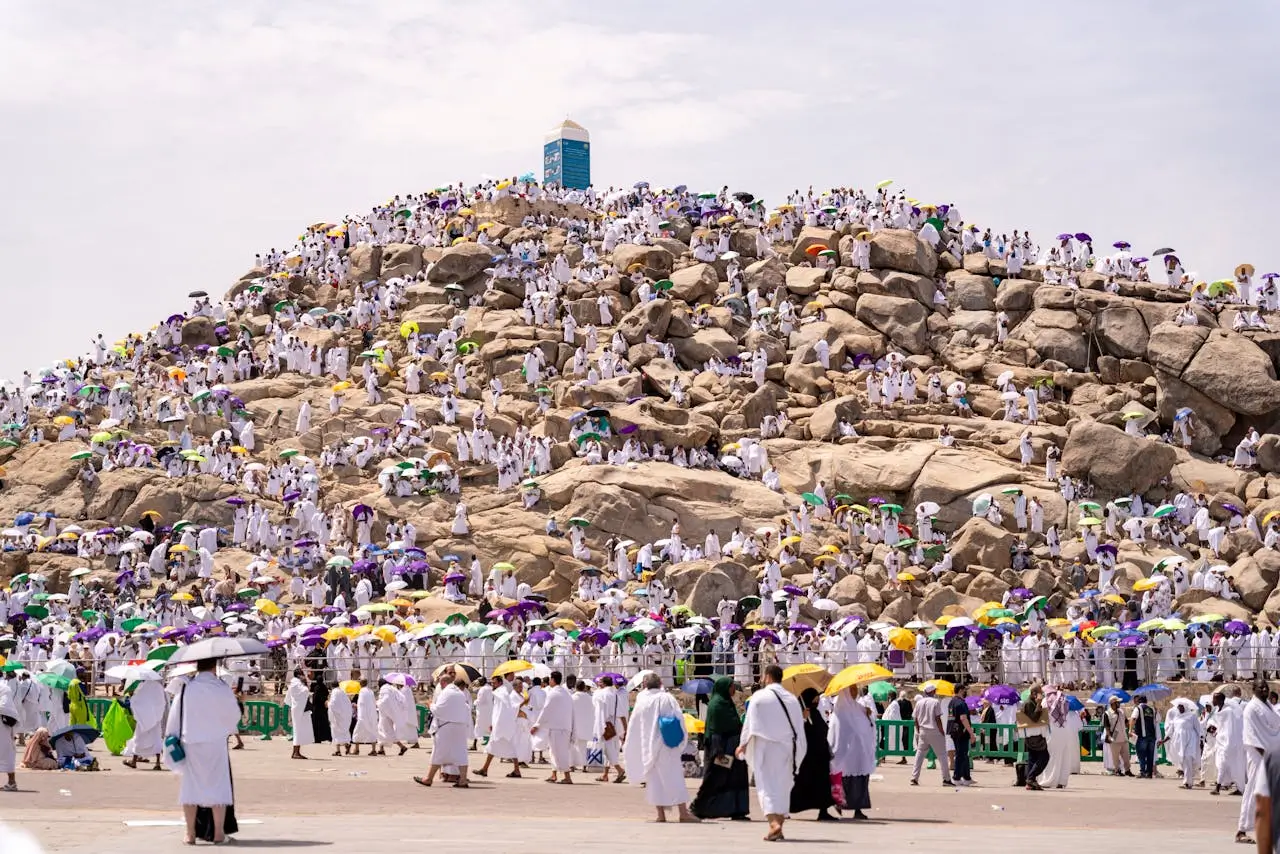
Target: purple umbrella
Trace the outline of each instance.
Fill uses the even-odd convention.
[[[1147,642],[1146,638],[1141,636],[1129,636],[1120,639],[1117,646],[1124,648],[1132,648],[1140,646]]]
[[[975,640],[978,645],[984,645],[993,640],[998,640],[1000,636],[999,632],[993,629],[987,628],[980,628],[975,635]]]
[[[1221,506],[1224,509],[1232,513],[1239,515],[1243,515],[1243,514],[1239,507],[1231,503],[1224,502]]]
[[[187,633],[185,628],[171,628],[161,633],[161,638],[165,640],[173,640],[183,636]]]
[[[1118,549],[1114,544],[1108,543],[1100,544],[1096,549],[1097,552],[1102,552],[1114,555],[1118,555]]]
[[[368,559],[362,559],[354,563],[352,567],[352,571],[358,573],[367,573],[375,571],[378,565],[376,561]]]
[[[625,684],[627,681],[625,677],[620,674],[611,672],[601,673],[597,678],[597,682],[605,677],[609,677],[615,684]]]
[[[301,497],[301,492],[298,490],[292,490],[282,495],[282,502],[290,502],[295,501]]]
[[[466,580],[466,574],[456,572],[447,574],[444,579],[444,583],[459,582]]]
[[[1057,235],[1056,239],[1061,240],[1070,240],[1074,238],[1074,235],[1070,233],[1062,233]]]
[[[1027,598],[1034,595],[1030,589],[1023,587],[1017,587],[1009,591],[1011,596],[1015,596],[1021,598]]]
[[[285,645],[286,641],[279,638],[275,638],[265,642],[266,647],[269,649],[275,649]]]
[[[972,630],[970,626],[956,626],[956,627],[948,629],[945,635],[945,640],[949,643],[958,638],[970,634]]]
[[[1090,235],[1086,233],[1081,232],[1074,235],[1076,240],[1087,243],[1091,243],[1092,239]]]
[[[304,647],[315,647],[325,642],[322,634],[320,635],[313,635],[305,636],[300,640],[300,645]]]
[[[33,645],[49,645],[52,643],[52,639],[44,636],[38,636],[30,639],[30,643]]]
[[[994,705],[1011,706],[1019,705],[1020,697],[1018,691],[1011,686],[1002,684],[990,685],[983,693],[982,696]]]
[[[354,519],[359,519],[372,517],[373,513],[371,508],[364,504],[357,504],[352,509],[352,515]]]
[[[319,613],[323,615],[327,615],[341,613],[342,609],[332,605],[328,605],[321,608]]]
[[[779,639],[776,633],[771,630],[765,629],[756,630],[754,635],[750,642],[755,644],[767,639],[775,644],[779,643]]]
[[[739,624],[730,622],[721,627],[723,631],[732,632],[737,631],[742,629],[742,626]]]
[[[541,613],[547,609],[544,604],[530,599],[524,599],[519,602],[513,607],[524,612],[536,612]]]
[[[972,695],[965,697],[965,702],[970,712],[976,712],[980,710],[983,701],[982,697]]]
[[[533,643],[540,643],[552,640],[553,636],[552,633],[545,631],[534,631],[528,636],[528,640]]]
[[[208,630],[221,628],[221,623],[213,620],[207,620],[196,624],[195,628],[198,630]]]
[[[638,425],[634,424],[630,424],[624,426],[617,431],[621,434],[630,434],[636,432],[638,429]]]
[[[796,623],[788,626],[789,631],[800,633],[807,633],[813,631],[813,627],[806,624]]]
[[[243,497],[233,496],[225,500],[226,504],[234,506],[242,506],[248,503]]]
[[[1238,620],[1227,621],[1223,627],[1224,631],[1230,634],[1237,635],[1249,634],[1251,630],[1247,624]]]
[[[236,602],[227,606],[224,610],[229,613],[241,613],[249,610],[249,606],[245,603],[241,602]]]
[[[409,547],[404,550],[404,555],[417,558],[424,558],[426,554],[424,550],[416,547]]]
[[[295,542],[294,545],[297,548],[305,548],[313,546],[317,544],[317,541],[312,539],[303,539]]]
[[[782,591],[794,596],[800,596],[804,595],[804,590],[794,585],[785,585],[782,589]]]
[[[1130,244],[1125,241],[1118,241],[1113,243],[1113,247],[1118,249],[1125,250],[1130,249]]]

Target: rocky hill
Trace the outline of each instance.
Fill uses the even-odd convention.
[[[463,311],[466,338],[478,345],[461,358],[470,390],[459,398],[458,426],[445,426],[436,395],[414,396],[426,446],[456,454],[458,434],[484,405],[493,434],[512,437],[522,427],[552,439],[552,472],[538,477],[541,499],[526,511],[517,490],[498,491],[494,465],[456,464],[472,530],[465,538],[450,533],[457,495],[384,495],[375,465],[323,470],[323,505],[368,505],[380,520],[411,519],[439,587],[443,554],[479,555],[485,566],[505,560],[564,616],[586,619],[593,606],[574,600],[581,566],[566,539],[544,535],[546,516],[588,518],[587,543],[597,564],[610,536],[643,542],[666,538],[676,521],[686,541],[779,525],[819,483],[862,504],[874,497],[908,507],[935,502],[935,529],[948,533],[952,567],[934,579],[923,565],[915,582],[891,584],[883,564],[887,546],[863,543],[858,550],[863,569],[840,578],[830,592],[840,611],[900,622],[969,610],[1015,586],[1029,588],[1060,609],[1074,595],[1063,567],[1084,552],[1076,535],[1079,512],[1044,475],[1046,450],[1061,450],[1061,472],[1092,483],[1098,501],[1138,493],[1154,507],[1182,492],[1206,495],[1217,524],[1227,523],[1232,505],[1261,517],[1280,506],[1280,445],[1273,432],[1280,409],[1280,333],[1232,330],[1237,306],[1190,302],[1186,291],[1084,271],[1075,287],[1045,283],[1045,268],[1028,264],[1012,279],[1003,260],[936,249],[911,230],[880,228],[870,235],[870,270],[858,270],[859,223],[797,228],[792,241],[773,243],[776,258],[758,259],[757,229],[733,221],[708,229],[675,215],[648,245],[622,243],[607,254],[598,238],[587,241],[613,270],[598,281],[565,283],[561,303],[577,322],[576,344],[596,324],[602,353],[616,328],[629,345],[630,372],[586,386],[572,371],[575,346],[564,342],[561,325],[534,327],[526,321],[522,280],[493,274],[494,265],[522,241],[545,241],[544,268],[560,253],[577,270],[585,247],[570,235],[571,220],[593,220],[599,213],[576,205],[508,198],[471,203],[492,244],[465,241],[443,248],[395,243],[344,247],[352,268],[341,288],[301,275],[253,269],[229,289],[226,300],[264,280],[300,311],[341,309],[370,281],[405,280],[403,310],[371,331],[386,342],[393,368],[380,374],[381,403],[367,406],[358,382],[335,416],[328,414],[334,377],[287,372],[229,384],[259,429],[254,458],[273,463],[288,448],[315,456],[335,442],[395,426],[406,398],[404,323],[437,334]],[[85,441],[51,442],[73,403],[29,411],[47,441],[1,448],[0,517],[45,510],[85,527],[137,524],[144,511],[231,527],[238,484],[210,474],[170,478],[162,468],[113,468],[87,486],[72,455]],[[694,469],[663,462],[589,466],[569,437],[576,412],[602,408],[615,435],[688,448],[722,446],[759,435],[766,418],[786,413],[782,434],[762,441],[782,489],[720,469]],[[1227,535],[1218,557],[1243,599],[1228,602],[1191,589],[1176,602],[1183,613],[1218,613],[1273,623],[1280,614],[1280,557],[1243,528]],[[718,600],[756,594],[758,561],[727,558],[661,565],[658,576],[698,613],[712,615]],[[181,346],[150,352],[139,367],[123,356],[85,375],[106,387],[128,381],[152,402],[162,390],[143,381],[197,357],[194,348],[227,343],[207,316],[181,319]],[[919,402],[881,407],[868,399],[867,376],[875,361],[900,353],[920,390]],[[1003,489],[1035,497],[1062,536],[1062,563],[1050,562],[1044,536],[1018,533]],[[1118,541],[1120,586],[1126,591],[1166,555],[1201,559],[1199,549]],[[840,526],[818,517],[783,575],[804,588],[823,545],[848,543]],[[57,590],[79,558],[45,551],[6,551],[0,578],[39,569]],[[728,293],[734,266],[763,306],[792,302],[800,318],[788,335]],[[250,331],[255,359],[267,357],[269,324],[282,309],[268,305],[227,317],[225,327]],[[1008,371],[1014,388],[1045,387],[1034,426],[1003,420]],[[704,369],[709,359],[731,362],[762,348],[769,355],[765,384]],[[293,324],[292,333],[324,350],[344,343],[354,354],[366,348],[360,333]],[[548,409],[521,374],[522,358],[535,347],[546,356]],[[1223,458],[1251,428],[1261,433],[1255,470],[1233,469]],[[689,242],[725,230],[734,257],[696,261]],[[1160,439],[1184,407],[1193,410],[1196,427],[1190,451]],[[963,381],[970,414],[947,400],[924,402],[931,373],[947,388]],[[987,493],[1006,506],[1002,527],[973,515],[973,501]],[[228,425],[215,415],[193,414],[186,421],[197,441]],[[168,427],[138,420],[132,438],[162,446]],[[1037,567],[1015,573],[1010,564],[1016,541],[1026,539]],[[1125,412],[1152,412],[1146,438],[1124,432]],[[223,548],[217,565],[243,572],[252,554]],[[637,303],[638,279],[670,288],[653,301]],[[305,399],[315,412],[309,430],[297,437],[292,426]],[[496,410],[489,403],[487,385],[495,377],[504,385]],[[88,435],[106,410],[82,406]],[[1019,462],[1023,431],[1030,431],[1032,464]],[[599,296],[607,297],[615,323],[601,324]],[[675,378],[688,393],[683,407],[672,399]],[[1174,323],[1189,305],[1198,325]],[[841,421],[854,425],[858,436],[841,436]],[[950,227],[940,245],[960,245]]]

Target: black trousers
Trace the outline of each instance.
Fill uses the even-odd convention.
[[[1037,778],[1045,769],[1049,762],[1050,755],[1047,747],[1039,750],[1028,748],[1028,761],[1026,774],[1027,784],[1038,782]]]

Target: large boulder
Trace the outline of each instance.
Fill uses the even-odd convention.
[[[794,266],[786,272],[785,282],[787,290],[796,295],[807,296],[817,293],[826,279],[827,271],[822,269],[809,266]]]
[[[479,274],[492,263],[493,253],[489,246],[468,242],[449,247],[442,252],[440,257],[427,272],[427,280],[434,283],[451,283],[462,282]]]
[[[792,264],[798,264],[810,257],[805,251],[811,246],[820,245],[833,250],[838,249],[840,236],[833,229],[811,226],[804,226],[799,233],[789,258]]]
[[[658,299],[638,304],[624,315],[619,321],[619,330],[628,344],[636,344],[646,340],[646,335],[653,335],[655,339],[663,341],[671,320],[672,304],[670,300]]]
[[[1147,326],[1142,314],[1135,306],[1119,304],[1104,308],[1094,316],[1094,331],[1106,353],[1120,358],[1141,359],[1146,355],[1149,336]]]
[[[996,291],[996,306],[998,310],[1009,312],[1021,312],[1030,311],[1033,307],[1034,296],[1039,283],[1033,281],[1021,279],[1006,279],[1001,282]]]
[[[996,308],[997,289],[990,277],[973,275],[966,272],[952,272],[948,277],[950,292],[947,305],[954,310],[977,311],[992,311]]]
[[[1177,460],[1177,451],[1169,445],[1128,435],[1120,429],[1081,418],[1071,429],[1061,459],[1063,471],[1067,474],[1087,478],[1106,493],[1115,494],[1144,493],[1152,488],[1171,471]]]
[[[673,340],[677,355],[682,363],[687,367],[699,370],[712,358],[726,359],[737,354],[738,345],[735,339],[726,331],[718,327],[708,327],[697,330],[692,337]]]
[[[669,293],[671,297],[682,300],[691,305],[707,302],[714,298],[719,283],[715,268],[711,264],[699,263],[674,272],[668,277],[673,285]]]
[[[754,288],[763,292],[775,289],[785,283],[786,267],[776,258],[771,258],[752,263],[743,269],[743,274],[747,288]]]
[[[1202,326],[1180,326],[1171,322],[1159,323],[1152,329],[1147,343],[1146,352],[1147,361],[1156,369],[1179,377],[1208,337],[1210,331]]]
[[[350,262],[350,270],[348,276],[348,281],[361,285],[369,281],[378,279],[381,274],[383,247],[364,243],[360,243],[349,249],[347,257]]]
[[[879,269],[890,269],[932,277],[937,272],[938,258],[933,248],[911,231],[894,229],[881,229],[874,233],[871,240],[870,262],[872,267]]]
[[[1280,408],[1280,389],[1271,360],[1263,350],[1243,335],[1218,331],[1211,332],[1182,373],[1181,380],[1232,411],[1254,416],[1263,415]]]
[[[820,441],[835,441],[839,436],[839,424],[841,420],[855,422],[862,417],[862,409],[859,399],[851,394],[821,403],[809,417],[808,425],[811,438]]]
[[[1235,413],[1201,393],[1173,375],[1160,370],[1155,370],[1157,412],[1163,424],[1172,424],[1179,410],[1189,408],[1194,411],[1193,422],[1192,449],[1203,454],[1215,454],[1222,446],[1221,438],[1231,431],[1237,419]],[[1258,455],[1261,462],[1261,448]]]
[[[893,343],[912,354],[922,353],[927,349],[928,335],[927,324],[927,311],[918,301],[876,294],[865,294],[859,298],[856,310],[857,319],[867,324],[890,339]]]
[[[634,264],[639,264],[644,274],[653,278],[660,278],[669,274],[673,268],[674,256],[664,248],[625,243],[614,248],[611,258],[618,270],[628,272]]]
[[[381,275],[386,278],[414,276],[423,269],[423,246],[415,244],[389,244],[383,248]]]
[[[1017,539],[1012,533],[994,525],[983,517],[972,517],[962,525],[953,538],[951,548],[954,564],[957,569],[979,566],[997,570],[1010,568],[1012,561],[1012,549]]]
[[[1042,359],[1052,359],[1063,363],[1076,370],[1088,369],[1089,348],[1083,329],[1074,311],[1037,308],[1028,315],[1024,321],[1015,328],[1013,337],[1024,342],[1038,353]]]
[[[216,325],[213,320],[207,317],[198,316],[189,318],[183,323],[181,331],[182,345],[193,347],[201,345],[216,346],[218,342],[214,329]]]

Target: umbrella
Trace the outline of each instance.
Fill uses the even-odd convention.
[[[829,696],[836,696],[842,691],[849,688],[892,678],[892,671],[879,665],[870,663],[863,663],[846,667],[830,680],[824,692]]]
[[[1159,700],[1172,696],[1172,690],[1166,686],[1159,684],[1150,684],[1136,689],[1131,693],[1135,696],[1144,696],[1152,700]]]
[[[243,656],[261,655],[267,652],[267,647],[258,640],[246,638],[212,637],[191,644],[183,648],[169,658],[169,664]]]
[[[989,687],[983,692],[982,697],[990,702],[994,705],[1001,705],[1005,706],[1016,705],[1019,703],[1019,695],[1016,689],[1008,685],[996,684]]]
[[[685,681],[680,687],[682,692],[691,695],[710,695],[714,686],[714,681],[708,678],[696,678]]]
[[[809,663],[790,666],[784,670],[782,686],[798,696],[807,688],[811,687],[819,691],[824,691],[832,678],[830,673],[820,665]]]
[[[66,736],[80,736],[86,744],[90,744],[100,736],[99,730],[92,726],[85,724],[76,724],[59,729],[50,735],[51,743],[55,743],[59,739]]]
[[[527,661],[521,660],[511,660],[501,664],[493,670],[492,676],[498,677],[526,671],[533,669],[533,664]]]
[[[1113,695],[1122,703],[1130,702],[1131,698],[1130,694],[1120,689],[1110,688],[1100,688],[1091,695],[1090,700],[1096,704],[1103,705],[1107,704]]]
[[[955,690],[954,686],[950,681],[939,679],[933,679],[922,683],[917,687],[921,692],[925,691],[931,685],[939,696],[954,696]]]

